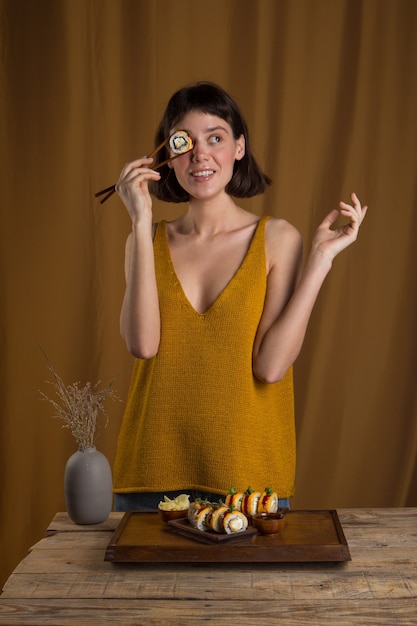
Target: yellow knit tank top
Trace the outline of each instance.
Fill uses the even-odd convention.
[[[154,241],[154,249],[161,318],[161,339],[158,354],[150,360],[135,360],[125,413],[120,430],[114,467],[114,491],[120,493],[181,490],[192,489],[225,494],[233,484],[242,491],[249,486],[260,491],[267,486],[274,488],[282,499],[293,495],[295,472],[295,434],[292,367],[280,382],[273,384],[260,383],[253,375],[252,366],[253,343],[263,308],[267,284],[265,246],[265,223],[270,218],[264,217],[259,221],[246,256],[237,272],[207,312],[200,314],[190,304],[177,277],[171,260],[164,220],[157,225]]]

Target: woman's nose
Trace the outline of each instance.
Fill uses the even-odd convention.
[[[198,141],[195,141],[194,144],[192,151],[192,158],[193,162],[198,162],[207,158],[207,151],[202,143]]]

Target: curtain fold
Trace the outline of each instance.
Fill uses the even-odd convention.
[[[417,4],[412,0],[213,0],[209,7],[187,0],[0,0],[0,180],[1,184],[0,313],[1,358],[0,362],[1,582],[41,535],[57,510],[64,510],[62,472],[76,444],[38,397],[48,375],[40,343],[65,382],[113,380],[122,398],[126,398],[132,363],[119,334],[119,314],[124,288],[123,254],[131,223],[117,196],[100,206],[93,193],[115,182],[124,163],[149,152],[157,124],[169,95],[182,85],[200,79],[218,82],[236,97],[248,121],[254,152],[274,182],[264,195],[241,203],[255,213],[285,217],[301,231],[307,255],[314,231],[327,212],[354,191],[371,207],[356,244],[337,259],[316,304],[303,350],[295,365],[298,448],[297,490],[292,507],[417,506],[417,413],[415,388],[417,296],[415,287],[417,186],[417,82],[415,77]],[[110,421],[96,444],[112,463],[124,404],[109,405]],[[155,219],[176,217],[185,206],[154,203]]]

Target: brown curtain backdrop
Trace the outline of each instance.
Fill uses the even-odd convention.
[[[1,380],[0,467],[1,581],[8,575],[33,542],[41,537],[56,511],[64,510],[63,475],[66,459],[76,450],[73,438],[51,415],[51,407],[38,399],[48,374],[40,343],[66,382],[109,381],[116,375],[119,396],[126,397],[132,363],[119,334],[119,314],[124,288],[123,261],[125,240],[131,226],[125,210],[116,196],[101,207],[93,193],[115,181],[124,163],[151,150],[156,125],[169,95],[185,83],[205,78],[220,83],[240,102],[250,127],[256,155],[275,182],[265,195],[242,204],[256,213],[285,217],[300,229],[308,251],[315,228],[327,212],[354,191],[371,207],[357,243],[336,260],[317,302],[302,353],[295,365],[298,444],[297,489],[293,508],[417,506],[416,314],[417,146],[417,1],[409,0],[212,0],[209,4],[188,0],[0,0],[0,145],[1,207],[0,294]],[[124,404],[109,404],[110,424],[102,431],[97,446],[112,462]],[[185,207],[155,203],[155,219],[175,217]]]

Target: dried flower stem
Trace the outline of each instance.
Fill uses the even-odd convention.
[[[84,449],[89,447],[93,447],[96,439],[97,418],[101,414],[106,418],[104,426],[108,424],[108,417],[103,404],[108,397],[113,400],[118,399],[117,393],[112,387],[114,380],[105,388],[99,390],[100,380],[94,386],[89,382],[82,388],[79,382],[66,385],[55,370],[43,348],[40,347],[47,361],[47,366],[53,377],[53,381],[45,381],[53,387],[56,395],[55,399],[40,391],[41,398],[51,403],[56,412],[52,417],[64,420],[63,427],[70,429],[80,448]]]

